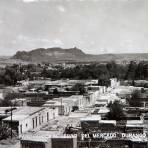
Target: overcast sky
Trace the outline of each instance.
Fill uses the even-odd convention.
[[[121,53],[144,52],[148,52],[148,0],[0,0],[0,55],[10,55],[14,54],[17,50],[26,50],[26,51],[42,47],[46,48],[51,47],[60,47],[64,48],[77,47],[81,49],[85,52],[94,54],[109,53]]]

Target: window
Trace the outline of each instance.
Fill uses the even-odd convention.
[[[42,124],[43,122],[43,115],[42,117]]]
[[[36,119],[36,128],[38,125],[37,116]]]
[[[33,126],[33,130],[35,126],[34,123],[34,119],[32,119]]]
[[[47,121],[49,121],[49,113],[47,111]]]
[[[20,132],[22,135],[22,125],[20,125]]]
[[[39,125],[41,125],[41,117],[39,115]]]

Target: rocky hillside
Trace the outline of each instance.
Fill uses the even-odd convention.
[[[114,60],[119,62],[119,63],[123,61],[129,61],[134,60],[139,61],[143,60],[148,61],[148,53],[144,53],[136,54],[137,53],[131,54],[104,54],[96,55],[86,54],[81,50],[77,48],[64,49],[60,48],[51,48],[43,49],[45,48],[40,48],[28,52],[24,51],[20,51],[15,54],[12,58],[13,59],[17,59],[25,61],[36,62],[63,62],[67,61],[78,62],[92,62],[96,61],[98,62],[109,61]]]
[[[49,62],[66,61],[78,61],[85,58],[86,56],[87,55],[80,50],[81,49],[75,48],[68,49],[54,48],[47,48],[49,49],[39,48],[41,49],[36,49],[28,52],[24,51],[20,51],[15,54],[12,58],[14,59],[18,59],[26,61],[39,62]]]

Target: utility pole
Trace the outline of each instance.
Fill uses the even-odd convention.
[[[55,107],[53,105],[53,117],[55,120]]]
[[[61,99],[61,115],[64,115],[64,111],[62,107],[62,97]]]
[[[91,144],[91,139],[89,139],[89,143],[88,148],[91,148],[90,142]]]
[[[12,138],[12,103],[11,105],[11,140]]]

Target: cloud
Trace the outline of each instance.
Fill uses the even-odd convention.
[[[23,2],[28,3],[36,2],[45,1],[49,1],[47,0],[22,0]]]
[[[21,46],[23,45],[21,44],[25,44],[25,48],[26,50],[33,49],[41,47],[45,48],[54,47],[63,47],[63,42],[58,38],[51,39],[47,38],[40,38],[36,37],[36,38],[28,36],[26,36],[21,34],[17,36],[16,39],[11,42],[12,46],[17,45],[19,45],[20,47],[20,48],[24,48],[22,47]]]
[[[29,36],[22,35],[18,35],[20,36],[17,36],[16,40],[13,41],[13,43],[17,43],[18,42],[22,43],[25,42],[25,43],[34,45],[39,43],[46,44],[50,42],[50,40],[46,38],[33,38]]]
[[[79,0],[12,0],[14,2],[9,2],[10,0],[0,0],[0,51],[7,54],[10,49],[19,50],[26,50],[42,47],[61,46],[65,48],[69,48],[75,46],[79,46],[79,48],[83,49],[89,53],[103,53],[111,51],[118,52],[129,52],[133,48],[137,52],[141,50],[147,52],[148,44],[148,31],[147,27],[148,23],[148,4],[148,0],[83,0],[83,2]]]
[[[0,24],[3,24],[5,22],[2,20],[0,20]]]
[[[61,5],[56,8],[61,12],[66,12],[66,9]]]
[[[63,46],[63,42],[59,39],[55,39],[53,42],[55,46],[59,46],[59,47]]]
[[[26,3],[34,2],[38,2],[40,0],[21,0]]]

